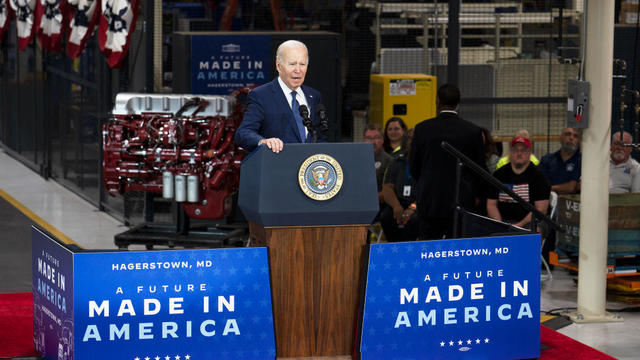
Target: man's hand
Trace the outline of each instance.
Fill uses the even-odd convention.
[[[263,139],[259,141],[258,145],[260,145],[264,144],[275,153],[279,153],[283,148],[283,143],[281,139],[277,138],[266,138],[268,139]]]
[[[416,211],[409,207],[407,207],[407,208],[403,210],[403,212],[401,216],[401,221],[397,222],[401,225],[406,225],[406,224],[410,219],[413,213],[414,214],[415,212]]]
[[[404,208],[398,204],[398,206],[393,207],[393,213],[395,221],[399,224],[402,224],[404,219],[403,215],[404,211]]]

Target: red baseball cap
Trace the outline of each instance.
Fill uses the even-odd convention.
[[[514,137],[511,143],[511,147],[515,146],[517,144],[522,144],[526,146],[527,148],[531,149],[531,144],[530,140],[525,137]]]

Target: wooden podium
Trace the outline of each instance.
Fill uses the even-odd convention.
[[[276,154],[262,146],[243,161],[240,185],[239,206],[249,221],[252,246],[268,246],[269,256],[277,358],[291,358],[348,356],[353,353],[361,286],[364,248],[368,226],[378,211],[377,193],[372,148],[371,144],[286,144],[283,152]],[[321,201],[312,199],[303,192],[298,182],[298,172],[304,161],[315,154],[325,154],[335,159],[342,169],[343,179],[341,190],[331,199]]]

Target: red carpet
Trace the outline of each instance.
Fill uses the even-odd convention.
[[[7,357],[16,357],[39,356],[33,346],[33,324],[32,293],[9,293],[0,295],[0,358]],[[542,350],[540,359],[598,359],[609,360],[614,358],[557,332],[541,325],[541,342],[546,348]]]
[[[541,351],[540,359],[565,359],[569,360],[579,359],[583,360],[590,359],[598,359],[609,360],[614,358],[557,332],[541,325],[541,344],[547,348]]]
[[[0,295],[0,358],[7,357],[17,357],[38,356],[39,354],[35,351],[33,343],[33,321],[32,298],[32,293],[6,293]]]

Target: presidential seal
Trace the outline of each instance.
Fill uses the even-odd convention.
[[[321,201],[331,199],[340,191],[343,181],[343,173],[340,164],[331,156],[324,154],[316,154],[306,159],[299,168],[298,177],[299,184],[304,194],[315,200]]]

